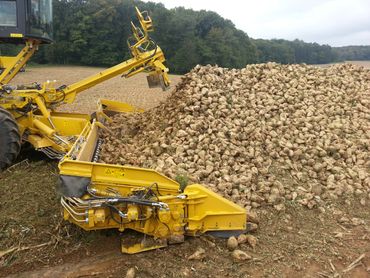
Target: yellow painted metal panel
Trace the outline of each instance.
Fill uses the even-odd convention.
[[[100,99],[99,101],[99,105],[101,105],[103,110],[113,111],[119,113],[142,112],[144,111],[144,110],[131,105],[127,103],[115,101],[104,99]]]
[[[203,233],[209,231],[213,231],[242,230],[246,230],[246,210],[241,207],[199,184],[186,186],[184,193],[188,196],[187,202],[188,208],[188,216],[187,220],[188,226],[188,233],[193,234],[197,232]]]
[[[39,42],[31,40],[27,41],[26,46],[16,55],[18,56],[10,57],[0,57],[1,64],[6,66],[3,71],[0,75],[0,85],[3,84],[8,84],[15,76],[19,71],[28,61],[32,56],[37,49],[39,44]],[[10,35],[16,37],[20,37],[18,36],[22,34],[12,34]]]

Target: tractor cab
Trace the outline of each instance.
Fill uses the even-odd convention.
[[[8,43],[23,43],[28,40],[36,40],[42,43],[52,43],[52,0],[0,0],[0,41]]]

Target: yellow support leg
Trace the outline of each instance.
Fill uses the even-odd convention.
[[[33,55],[34,53],[38,48],[39,42],[30,40],[26,42],[26,46],[20,51],[18,55],[13,57],[5,56],[0,56],[0,66],[3,70],[0,75],[0,85],[4,85],[9,83],[21,69]]]

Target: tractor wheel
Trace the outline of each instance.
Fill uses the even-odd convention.
[[[11,165],[17,157],[19,153],[21,146],[21,138],[18,127],[17,123],[13,117],[9,112],[4,109],[0,107],[0,172]]]

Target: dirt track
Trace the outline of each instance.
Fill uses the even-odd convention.
[[[241,248],[254,258],[250,261],[239,263],[233,261],[225,241],[206,237],[189,239],[183,244],[171,246],[165,249],[134,255],[122,255],[119,251],[119,233],[112,231],[84,232],[61,220],[57,194],[54,189],[57,176],[56,164],[32,152],[24,152],[21,159],[28,159],[0,175],[0,251],[7,250],[13,247],[33,247],[23,251],[17,250],[0,257],[0,276],[29,277],[123,277],[129,268],[134,267],[138,277],[333,277],[338,274],[348,277],[370,277],[370,201],[360,205],[358,200],[340,200],[327,204],[325,210],[307,210],[292,202],[287,203],[285,215],[266,207],[260,210],[260,228],[254,235],[259,239],[255,250],[245,244]],[[68,107],[69,111],[91,113],[95,108],[95,102],[98,97],[120,100],[145,108],[154,107],[170,93],[146,90],[146,79],[143,75],[127,80],[117,78],[96,87],[81,95],[73,106]],[[79,67],[49,67],[45,68],[31,68],[17,77],[16,83],[21,83],[57,78],[68,84],[95,72],[100,69]],[[206,250],[206,257],[199,261],[191,261],[187,259],[200,246]],[[366,255],[356,267],[345,269],[362,254]],[[179,76],[172,76],[174,83],[179,80]],[[35,247],[46,242],[45,246]]]

